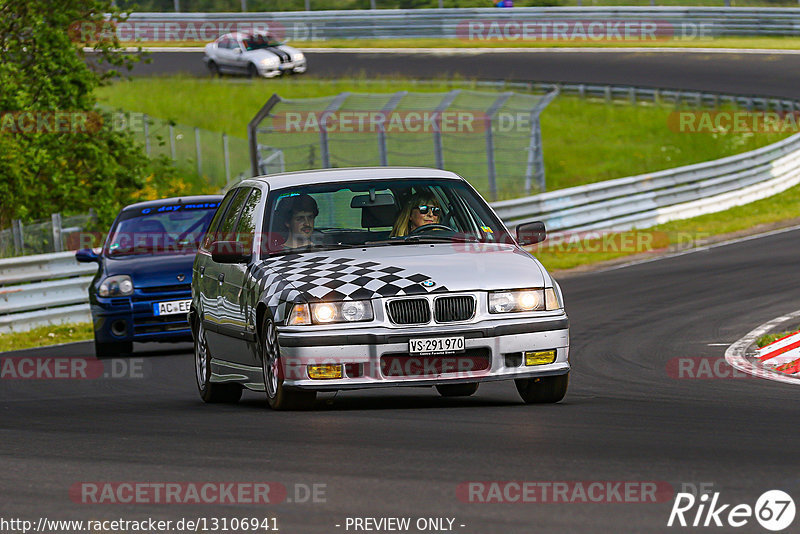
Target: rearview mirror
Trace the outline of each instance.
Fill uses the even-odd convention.
[[[76,252],[75,256],[77,261],[83,263],[95,262],[99,262],[99,256],[91,249],[81,249]]]
[[[517,240],[521,247],[542,242],[547,238],[546,229],[544,223],[540,221],[536,221],[519,225],[516,228]]]
[[[233,264],[248,263],[251,258],[251,252],[246,252],[244,246],[241,242],[233,241],[217,241],[211,244],[210,250],[213,262],[224,264]]]

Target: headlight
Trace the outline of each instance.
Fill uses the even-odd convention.
[[[308,304],[296,304],[290,313],[288,325],[296,325],[323,324],[357,322],[372,320],[374,316],[371,301],[361,301],[323,302],[310,304],[310,314]]]
[[[535,289],[493,292],[489,293],[488,306],[490,313],[502,313],[550,310],[560,309],[562,306],[559,301],[553,288],[546,289]]]
[[[276,58],[270,58],[268,57],[261,60],[260,64],[265,67],[273,66],[277,66],[279,64],[279,60]]]
[[[98,295],[104,297],[108,297],[127,296],[133,294],[133,285],[130,276],[126,275],[117,275],[108,277],[102,281],[98,289]]]
[[[292,57],[293,61],[300,61],[304,59],[304,54],[301,52],[299,52]]]

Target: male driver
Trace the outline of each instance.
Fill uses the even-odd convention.
[[[284,204],[286,204],[286,216],[284,224],[288,231],[288,235],[284,244],[284,248],[298,248],[308,246],[313,244],[311,238],[314,228],[315,218],[319,213],[316,201],[310,196],[306,194],[301,194],[284,199],[281,208],[282,212],[284,208]]]

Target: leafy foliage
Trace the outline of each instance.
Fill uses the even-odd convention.
[[[52,212],[78,213],[94,207],[102,224],[108,222],[142,184],[150,163],[128,132],[114,130],[109,116],[96,115],[94,89],[116,75],[120,68],[130,68],[137,57],[117,51],[119,44],[113,32],[99,35],[93,46],[93,53],[87,60],[81,44],[72,41],[75,24],[101,24],[107,12],[116,20],[123,16],[106,0],[64,0],[56,1],[0,0],[0,119],[0,199],[0,227],[7,227],[14,218],[26,220],[49,217]],[[85,129],[64,127],[45,132],[38,126],[28,132],[20,131],[21,121],[16,120],[25,113],[34,120],[63,113],[71,117],[95,117]]]

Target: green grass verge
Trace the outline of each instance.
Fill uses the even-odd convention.
[[[794,37],[720,37],[718,38],[677,39],[665,39],[649,41],[618,41],[614,40],[594,41],[545,40],[539,41],[524,41],[439,39],[334,39],[322,41],[294,41],[286,43],[301,49],[320,48],[521,48],[570,48],[574,47],[603,48],[699,48],[765,49],[788,50],[800,49],[800,38]],[[201,47],[205,45],[205,41],[148,41],[140,42],[122,43],[127,46],[156,47]]]
[[[78,341],[93,340],[93,325],[89,323],[74,323],[72,324],[54,325],[35,328],[29,331],[9,333],[0,335],[0,352],[32,348]]]
[[[788,135],[775,133],[732,133],[724,134],[675,132],[667,124],[673,108],[648,105],[620,105],[563,96],[553,101],[541,115],[547,189],[552,190],[697,163],[747,151],[778,141]],[[298,77],[262,80],[167,77],[163,78],[141,78],[117,83],[97,90],[100,102],[111,107],[146,113],[152,116],[231,135],[231,142],[241,147],[246,135],[246,125],[273,92],[290,100],[327,97],[346,91],[357,93],[391,93],[402,90],[419,93],[442,92],[456,88],[488,90],[466,80],[441,80],[423,84],[403,79],[318,80]],[[483,193],[487,193],[485,167],[479,162],[485,150],[485,139],[479,135],[467,140],[445,141],[446,166],[464,175]],[[518,169],[524,163],[527,135],[517,135],[505,144],[498,142],[498,180],[501,199],[523,196]],[[344,163],[362,161],[376,155],[375,134],[353,134],[348,143],[330,144]],[[318,134],[284,134],[270,139],[272,146],[314,144],[318,142]],[[305,168],[303,156],[308,150],[287,158],[287,171]],[[247,168],[247,149],[239,149],[232,164],[233,169]],[[432,153],[430,136],[425,135],[409,148]],[[389,163],[425,165],[431,163],[408,156]],[[219,154],[219,138],[203,141]],[[325,103],[319,103],[317,109],[324,109]]]

